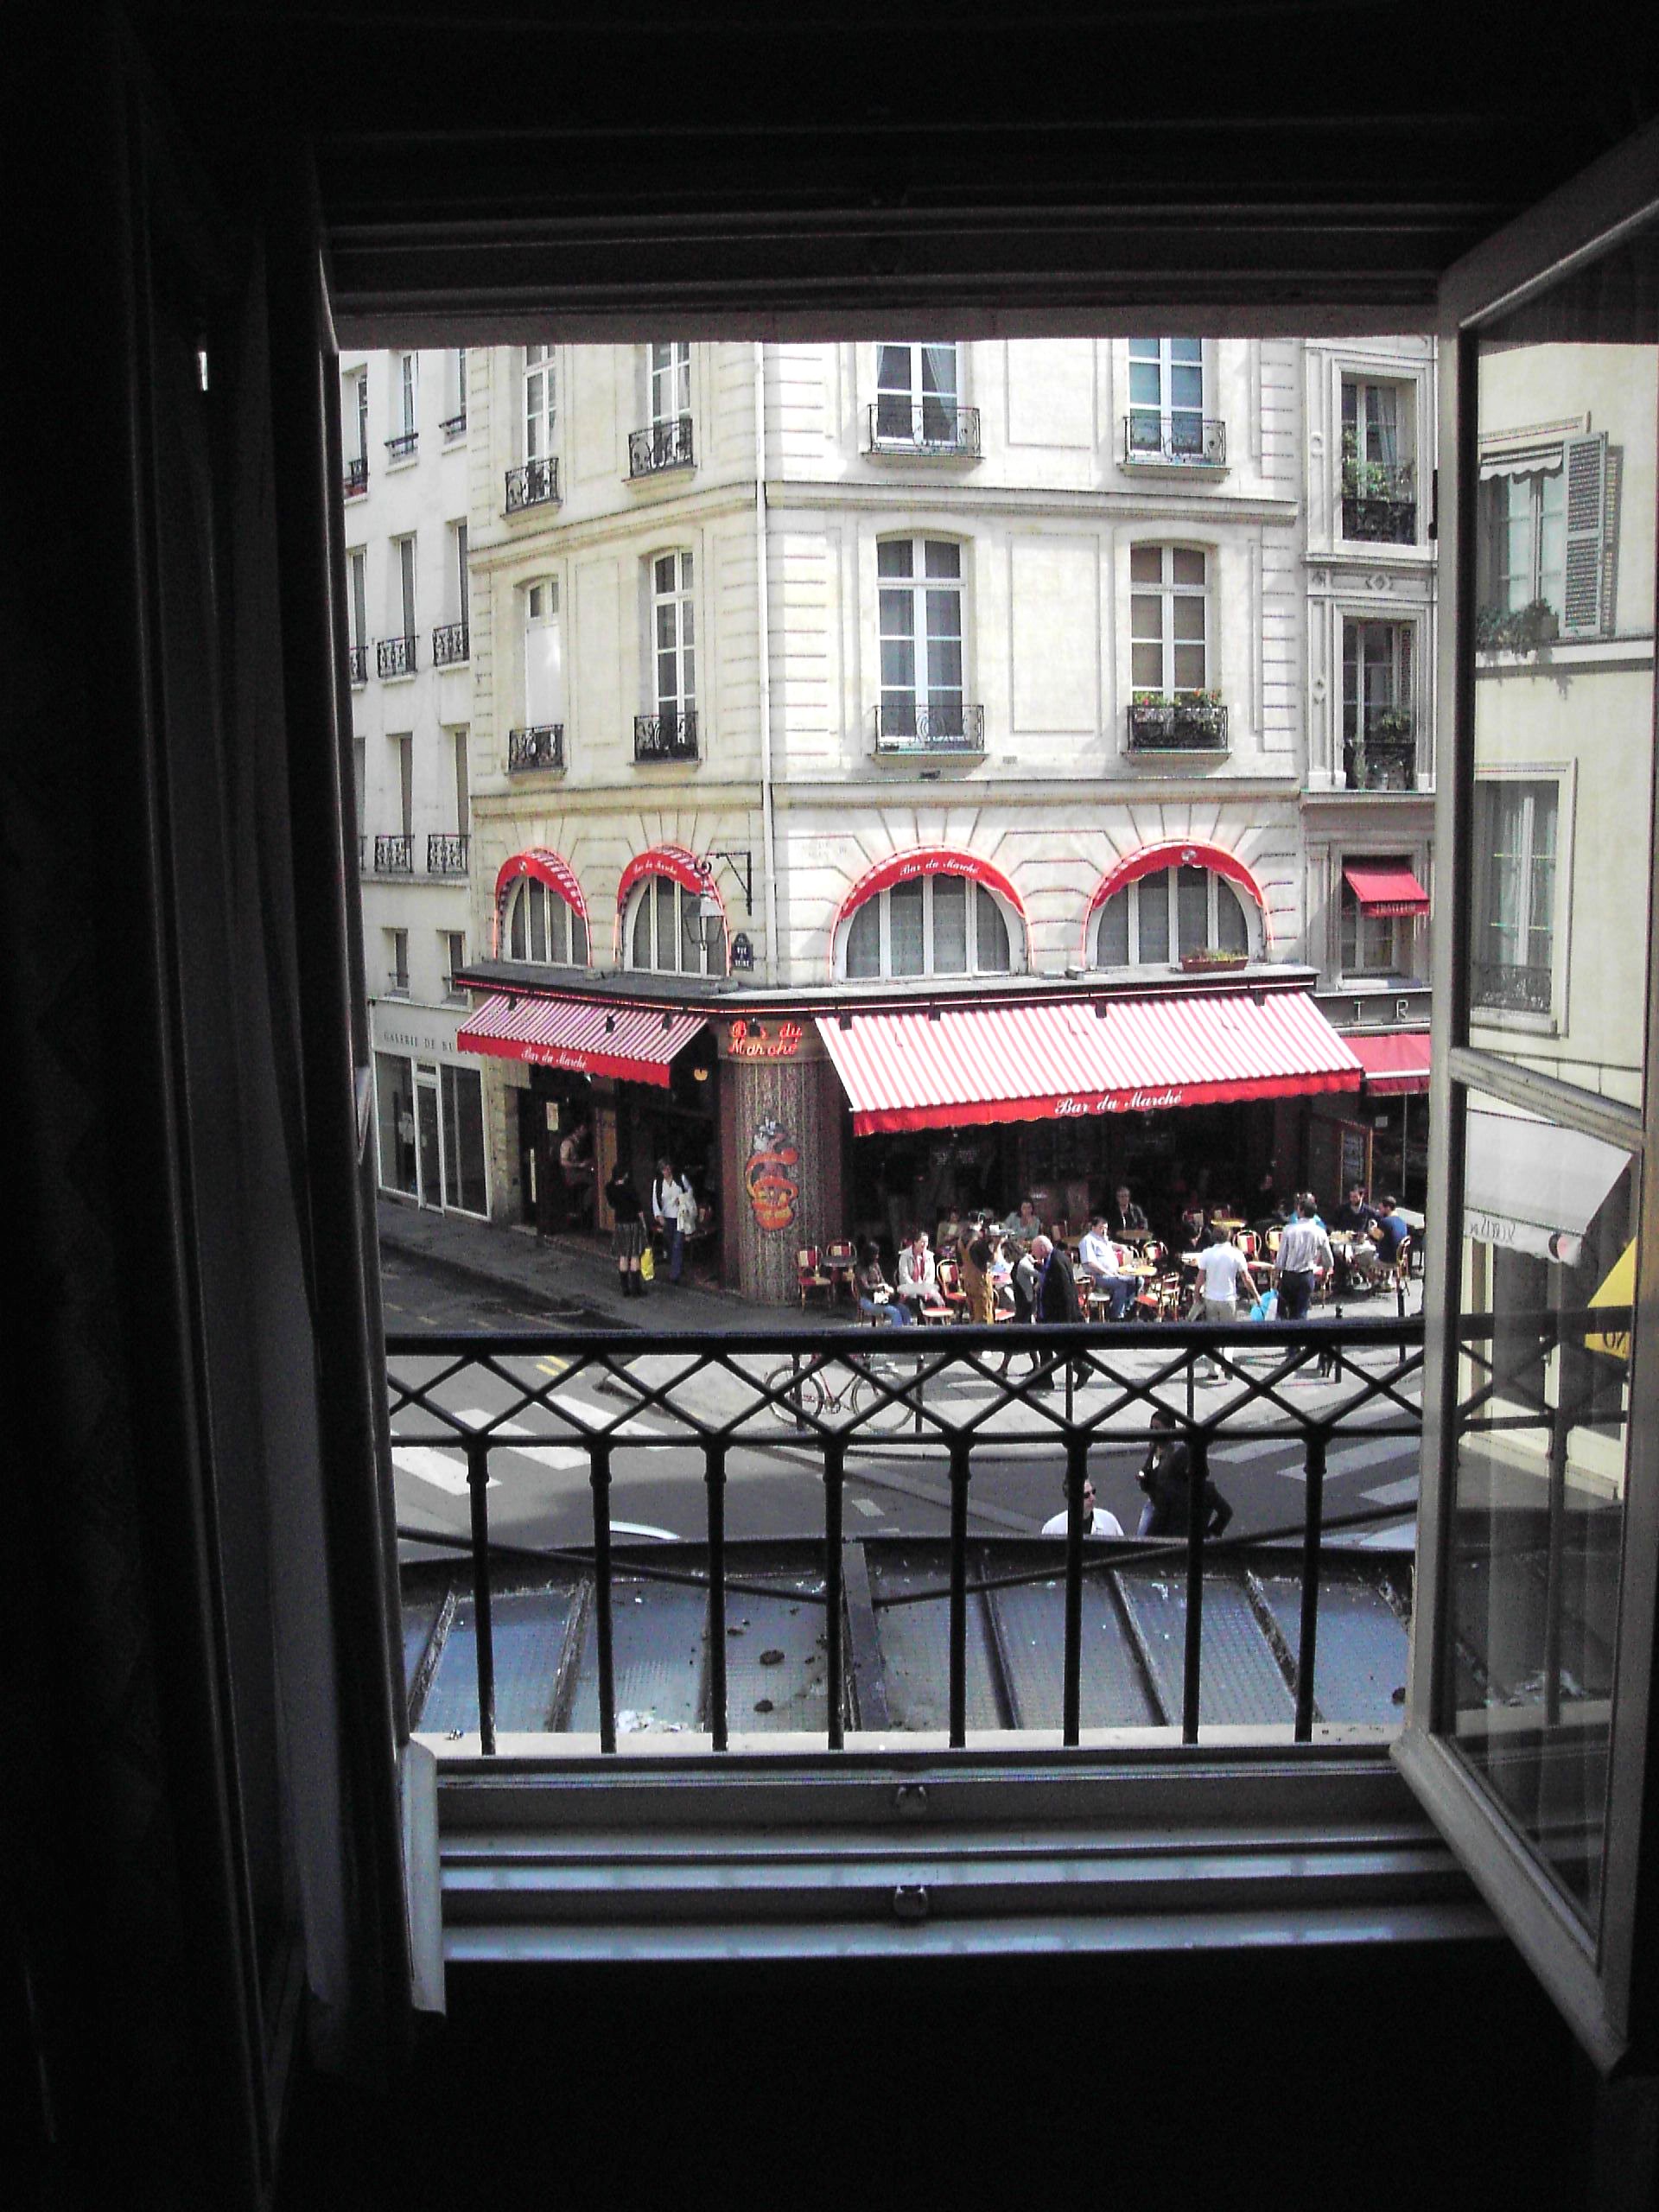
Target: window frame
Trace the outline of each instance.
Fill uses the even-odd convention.
[[[1136,537],[1128,544],[1128,636],[1131,702],[1150,699],[1200,700],[1219,690],[1214,677],[1217,658],[1215,594],[1218,555],[1215,547],[1186,540]],[[1200,600],[1204,612],[1203,681],[1196,686],[1173,683],[1176,652],[1196,642],[1175,637],[1175,608],[1178,602]],[[1155,641],[1135,632],[1136,601],[1149,599],[1155,593],[1160,600],[1160,624],[1157,642],[1160,655],[1160,681],[1155,688],[1136,680],[1135,656],[1137,645],[1144,649]],[[1195,555],[1204,562],[1205,579],[1201,587],[1176,580],[1174,573],[1176,554]],[[1157,584],[1135,576],[1135,555],[1154,550],[1160,555],[1160,575]]]
[[[1124,464],[1129,467],[1221,467],[1222,457],[1211,455],[1205,436],[1205,423],[1217,419],[1214,401],[1215,374],[1212,343],[1206,338],[1184,334],[1131,337],[1124,341]],[[1192,406],[1173,404],[1173,382],[1175,371],[1197,366],[1199,377],[1197,442],[1182,451],[1174,442],[1174,417],[1195,413]],[[1151,365],[1158,381],[1158,399],[1153,407],[1134,398],[1135,371]],[[1154,446],[1137,448],[1134,442],[1136,417],[1155,416],[1158,435]],[[1197,362],[1174,360],[1174,347],[1196,344],[1199,353]]]
[[[647,420],[653,433],[692,417],[690,340],[648,340],[645,349],[645,367]],[[669,379],[671,400],[677,397],[680,402],[663,410],[659,379]]]
[[[647,611],[647,659],[645,712],[662,717],[697,715],[696,667],[697,655],[696,580],[702,564],[690,544],[661,549],[645,556]],[[673,664],[677,690],[665,694],[661,681],[664,649],[661,640],[661,617],[665,611],[671,614],[673,635],[667,651]],[[672,582],[664,588],[659,573],[664,562],[673,563]]]
[[[522,350],[518,385],[518,427],[521,461],[527,464],[553,456],[557,427],[557,347],[552,344],[527,344]],[[539,378],[541,384],[540,405],[532,410],[530,393],[532,380]]]
[[[962,978],[1020,975],[1028,971],[1028,931],[1024,918],[1001,893],[980,878],[942,868],[879,890],[860,902],[837,923],[834,968],[836,980],[849,982]],[[938,967],[935,925],[936,885],[944,879],[966,886],[964,939],[965,963],[961,969]],[[892,965],[892,899],[894,893],[920,891],[922,966],[897,971]],[[1003,926],[1008,958],[1003,966],[985,966],[980,960],[981,911],[979,896],[988,899]],[[855,973],[851,963],[855,941],[871,927],[862,918],[874,914],[877,941],[877,965],[873,971]]]
[[[1180,946],[1179,878],[1185,868],[1178,862],[1125,883],[1092,910],[1088,925],[1088,965],[1100,969],[1178,967],[1183,955]],[[1206,949],[1218,951],[1222,893],[1230,896],[1243,917],[1247,961],[1262,957],[1262,930],[1259,909],[1217,870],[1196,863],[1206,878]],[[1142,887],[1161,880],[1165,883],[1167,936],[1165,952],[1143,955],[1140,950]],[[1107,916],[1116,908],[1121,900],[1127,917],[1127,963],[1101,959],[1100,943]]]
[[[1382,854],[1345,847],[1337,858],[1337,974],[1341,983],[1417,985],[1414,964],[1415,923],[1410,915],[1367,918],[1345,876],[1346,867],[1395,868],[1418,874],[1420,863],[1414,855],[1395,851]],[[1362,961],[1367,928],[1386,928],[1389,957],[1388,960]],[[1355,922],[1351,936],[1356,957],[1350,961],[1350,914]]]
[[[960,424],[964,406],[967,348],[961,341],[931,342],[923,340],[883,340],[875,341],[872,378],[874,441],[879,449],[922,452],[957,452],[960,443]],[[950,394],[925,391],[926,356],[949,353],[952,379]],[[906,383],[902,386],[882,382],[887,356],[902,353],[906,356]],[[930,402],[950,409],[951,420],[937,436],[928,435],[927,410]],[[884,404],[892,414],[901,401],[909,421],[906,429],[893,429],[883,423]]]
[[[686,946],[687,902],[695,902],[700,909],[703,894],[694,892],[666,868],[652,868],[633,886],[621,915],[620,942],[624,968],[632,973],[692,976],[699,980],[723,978],[729,971],[728,925],[722,912],[719,931],[711,935],[707,921],[699,913],[700,966],[692,969],[677,961],[673,966],[665,965],[658,958],[662,896],[657,887],[664,883],[673,889],[677,952]],[[650,934],[653,957],[648,964],[635,960],[636,931],[642,910],[648,908],[651,914]]]
[[[1550,926],[1550,1004],[1547,1012],[1486,1004],[1470,993],[1469,1016],[1471,1028],[1527,1031],[1545,1034],[1560,1034],[1567,1026],[1568,943],[1572,898],[1572,830],[1575,794],[1575,762],[1484,764],[1470,785],[1470,807],[1472,849],[1477,857],[1471,877],[1469,924],[1471,950],[1485,927],[1484,916],[1491,885],[1490,868],[1481,862],[1483,826],[1491,793],[1516,784],[1530,790],[1550,784],[1555,790],[1554,870]],[[1537,856],[1530,842],[1530,826],[1523,869],[1522,935],[1531,933],[1532,871]]]
[[[954,709],[963,716],[970,696],[968,595],[969,540],[939,532],[884,532],[874,539],[875,662],[878,674],[880,727],[886,729],[890,709],[900,718],[893,726],[904,727],[906,697],[909,729],[915,731],[918,715]],[[935,641],[928,627],[926,600],[931,593],[955,601],[956,633],[942,632],[937,642],[944,648],[955,645],[960,679],[955,688],[932,682],[932,651]],[[886,655],[888,645],[906,645],[912,659],[912,682],[908,687],[887,682]],[[903,577],[881,574],[883,549],[903,545],[910,549],[911,572]],[[927,570],[928,554],[932,550],[950,550],[957,561],[956,576],[933,576]],[[903,597],[908,608],[909,627],[905,634],[887,630],[887,601]],[[928,677],[925,687],[918,679],[925,667]]]
[[[518,639],[518,691],[523,728],[564,727],[569,706],[568,672],[564,664],[561,580],[559,572],[547,569],[525,579],[518,588],[519,612]],[[557,712],[543,717],[533,709],[540,702],[531,700],[535,686],[531,639],[540,631],[556,639],[557,647],[550,679],[553,684]],[[547,602],[538,610],[536,599],[544,593]]]

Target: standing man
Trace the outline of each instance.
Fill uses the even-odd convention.
[[[1317,1202],[1312,1192],[1299,1193],[1290,1222],[1281,1233],[1275,1272],[1279,1319],[1286,1320],[1306,1319],[1317,1282],[1334,1270],[1334,1258],[1326,1232],[1319,1221]]]
[[[1029,1255],[1038,1271],[1035,1319],[1038,1322],[1076,1325],[1079,1319],[1077,1282],[1068,1253],[1040,1232],[1032,1242]],[[1033,1388],[1053,1389],[1055,1379],[1052,1371],[1038,1379]]]
[[[1257,1294],[1252,1274],[1242,1252],[1220,1229],[1211,1228],[1198,1258],[1200,1319],[1208,1322],[1235,1325],[1238,1317],[1238,1299],[1242,1288],[1253,1306]],[[1199,1380],[1221,1380],[1221,1376],[1212,1362],[1205,1362],[1208,1372],[1199,1375]]]
[[[678,1172],[670,1157],[660,1158],[652,1191],[651,1201],[655,1230],[665,1241],[669,1282],[677,1284],[681,1278],[685,1238],[689,1229],[696,1229],[697,1204],[689,1179]]]
[[[1151,1414],[1148,1452],[1137,1478],[1147,1497],[1136,1533],[1141,1536],[1185,1537],[1190,1534],[1191,1510],[1190,1457],[1187,1446],[1178,1437],[1174,1414],[1166,1407],[1157,1406]],[[1231,1520],[1233,1510],[1206,1476],[1203,1494],[1205,1536],[1219,1535]]]

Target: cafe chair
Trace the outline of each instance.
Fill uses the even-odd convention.
[[[832,1283],[831,1303],[838,1289],[844,1287],[849,1300],[856,1304],[856,1293],[855,1281],[855,1247],[850,1240],[837,1240],[824,1247],[822,1262],[823,1269],[830,1275]]]
[[[798,1286],[802,1309],[805,1308],[810,1296],[821,1293],[827,1306],[832,1301],[835,1285],[835,1278],[822,1267],[819,1249],[816,1246],[797,1249]]]
[[[965,1319],[968,1305],[967,1293],[961,1287],[958,1264],[953,1260],[942,1260],[938,1262],[936,1272],[938,1298],[948,1307],[951,1319]]]

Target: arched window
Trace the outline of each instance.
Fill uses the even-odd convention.
[[[1117,967],[1173,963],[1187,954],[1208,950],[1248,956],[1251,950],[1250,925],[1244,904],[1233,887],[1217,872],[1199,865],[1182,864],[1145,874],[1113,893],[1096,910],[1090,957],[1096,967]]]
[[[728,972],[724,921],[711,894],[694,888],[667,873],[649,873],[637,883],[625,908],[623,938],[629,968],[660,973],[722,976]],[[715,907],[712,913],[705,912],[705,900]]]
[[[1017,911],[983,882],[946,870],[912,876],[877,891],[856,906],[843,923],[841,967],[847,979],[1008,973],[1025,965],[1025,931]]]
[[[504,864],[497,880],[499,957],[504,960],[563,966],[587,967],[589,963],[589,938],[587,912],[578,881],[566,862],[552,850],[539,849],[518,854]]]

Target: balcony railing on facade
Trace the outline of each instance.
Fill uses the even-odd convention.
[[[932,397],[914,401],[902,395],[880,397],[868,409],[868,450],[872,454],[899,454],[940,459],[978,460],[982,454],[981,410]]]
[[[1402,1518],[1398,1503],[1326,1510],[1330,1455],[1356,1442],[1414,1469],[1421,1433],[1421,1319],[1349,1321],[1338,1315],[1298,1324],[1021,1329],[1030,1372],[1001,1374],[1006,1329],[741,1333],[392,1337],[387,1349],[393,1443],[450,1452],[471,1497],[469,1536],[401,1528],[404,1541],[465,1554],[467,1586],[435,1607],[410,1672],[412,1700],[423,1697],[451,1624],[475,1671],[476,1702],[454,1725],[476,1725],[484,1754],[496,1749],[495,1609],[513,1604],[503,1586],[562,1576],[593,1717],[553,1719],[573,1656],[550,1648],[538,1681],[515,1680],[512,1727],[595,1727],[608,1755],[637,1709],[627,1675],[648,1656],[635,1606],[678,1606],[667,1647],[692,1651],[695,1725],[722,1751],[731,1728],[803,1725],[771,1715],[796,1662],[733,1645],[728,1607],[816,1614],[807,1669],[829,1751],[888,1719],[885,1691],[859,1664],[880,1608],[944,1657],[949,1743],[965,1746],[971,1676],[995,1643],[998,1605],[1005,1599],[1051,1652],[1062,1745],[1077,1745],[1084,1722],[1177,1726],[1188,1745],[1225,1710],[1227,1645],[1249,1630],[1267,1711],[1306,1745],[1321,1720],[1348,1718],[1335,1677],[1322,1696],[1318,1666],[1322,1595],[1350,1606],[1357,1584],[1342,1542]],[[752,1585],[728,1558],[724,1512],[732,1459],[750,1452],[772,1459],[781,1442],[809,1481],[821,1520],[802,1572]],[[1185,1534],[1084,1540],[1083,1494],[1095,1454],[1147,1459],[1154,1412],[1172,1419],[1186,1453]],[[928,1560],[874,1586],[844,1525],[847,1486],[866,1465],[931,1472],[949,1499],[949,1535],[930,1541]],[[490,1487],[496,1453],[567,1450],[592,1499],[591,1541],[553,1548],[492,1538]],[[1049,1459],[1064,1478],[1068,1532],[1002,1550],[969,1536],[970,1499],[1010,1454]],[[702,1493],[707,1534],[696,1554],[613,1550],[612,1491],[616,1482],[688,1481]],[[1277,1447],[1298,1461],[1297,1504],[1283,1525],[1225,1538],[1209,1534],[1211,1479],[1224,1483],[1230,1447],[1255,1458]],[[1370,1599],[1398,1666],[1363,1718],[1391,1724],[1406,1661],[1403,1612],[1383,1593]],[[733,1710],[730,1675],[739,1665],[767,1700]],[[1208,1667],[1222,1669],[1223,1707],[1205,1687]],[[1125,1711],[1103,1722],[1099,1709],[1131,1692]]]
[[[509,772],[562,772],[565,769],[564,734],[562,723],[512,728],[509,730],[507,763]]]
[[[505,472],[505,511],[509,515],[543,504],[556,504],[559,499],[557,458],[546,457],[529,461]]]
[[[433,632],[432,653],[434,668],[458,665],[466,662],[469,656],[469,627],[465,620],[437,626]]]
[[[427,873],[433,876],[463,876],[468,872],[470,836],[466,833],[429,833],[427,847]]]
[[[380,678],[391,678],[412,676],[417,671],[417,639],[413,634],[402,637],[379,639],[377,644],[377,671]]]
[[[368,462],[365,455],[346,460],[345,466],[343,480],[344,495],[348,498],[361,495],[366,492],[368,479]]]
[[[908,756],[917,754],[982,754],[984,750],[984,706],[957,700],[930,702],[903,700],[882,702],[874,711],[874,745],[877,754]]]
[[[408,970],[388,970],[387,995],[408,998],[410,994],[410,983]]]
[[[416,451],[418,443],[418,429],[407,429],[385,440],[389,461],[395,462],[413,457]]]
[[[693,422],[690,415],[685,415],[632,431],[629,437],[629,478],[637,479],[667,470],[694,466]]]
[[[1414,791],[1417,786],[1416,740],[1411,715],[1395,710],[1371,719],[1362,729],[1344,737],[1344,779],[1349,791]]]
[[[1553,976],[1549,966],[1477,961],[1471,965],[1471,1001],[1474,1008],[1547,1016],[1551,1013]]]
[[[442,420],[439,426],[441,434],[446,442],[450,442],[464,435],[467,422],[467,411],[464,406],[460,411]]]
[[[1224,753],[1228,751],[1228,711],[1224,705],[1214,700],[1179,696],[1133,700],[1128,709],[1128,742],[1131,753]]]
[[[1226,462],[1226,428],[1224,421],[1178,412],[1166,416],[1149,410],[1136,410],[1123,417],[1123,461],[1128,464],[1224,467]]]
[[[367,649],[365,644],[353,644],[348,648],[349,681],[355,687],[367,683]]]
[[[413,872],[414,838],[410,834],[376,836],[374,868],[377,874],[410,875]]]
[[[696,760],[699,757],[697,711],[693,708],[683,711],[637,715],[634,721],[634,757],[637,763],[664,760]]]
[[[1415,543],[1417,518],[1414,464],[1364,463],[1349,461],[1344,462],[1342,480],[1342,535],[1349,540],[1411,545]]]

